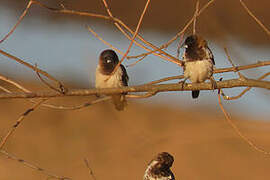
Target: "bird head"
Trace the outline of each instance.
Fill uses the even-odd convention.
[[[113,50],[109,49],[102,51],[99,58],[99,64],[104,74],[111,74],[116,66],[119,62],[119,59],[117,55]]]

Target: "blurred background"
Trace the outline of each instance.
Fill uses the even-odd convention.
[[[217,104],[217,92],[202,91],[198,99],[192,100],[190,92],[175,92],[165,93],[143,100],[131,100],[126,111],[117,113],[110,103],[104,103],[76,111],[53,110],[42,107],[26,118],[22,125],[10,139],[6,147],[8,151],[22,158],[58,174],[78,179],[90,179],[89,175],[82,158],[88,158],[97,179],[141,179],[146,166],[153,156],[162,151],[169,151],[175,158],[174,171],[177,179],[191,180],[196,179],[208,180],[213,179],[256,179],[260,180],[269,179],[270,159],[254,151],[236,135],[226,122]],[[85,26],[89,25],[104,39],[123,51],[127,49],[129,42],[110,22],[105,20],[53,13],[34,4],[13,34],[4,42],[0,44],[0,48],[30,63],[35,64],[72,88],[89,88],[94,86],[95,70],[99,53],[107,47],[89,32]],[[198,19],[197,32],[206,38],[214,54],[217,68],[230,67],[223,48],[227,47],[235,65],[244,65],[269,60],[270,54],[269,37],[244,10],[239,1],[228,0],[214,2]],[[151,2],[139,32],[145,39],[158,46],[168,41],[186,24],[193,15],[196,1],[181,0],[155,1]],[[242,131],[246,135],[260,146],[270,150],[269,135],[270,126],[269,121],[270,94],[267,90],[253,89],[240,99],[224,103],[226,108]],[[127,68],[130,78],[130,85],[137,85],[165,77],[182,74],[182,70],[176,65],[153,56],[149,56],[135,66]],[[39,81],[35,73],[0,54],[0,73],[22,83],[31,90],[50,90]],[[131,1],[115,0],[108,2],[114,16],[119,18],[134,30],[146,1]],[[0,0],[0,39],[6,35],[16,22],[29,1]],[[0,136],[3,136],[16,120],[32,104],[23,100],[1,100],[0,105],[1,121]],[[7,159],[0,155],[0,179],[45,179],[44,175],[39,172],[23,167],[23,165]],[[106,15],[106,11],[101,1],[97,0],[45,0],[40,2],[59,9],[61,3],[68,9],[98,13]],[[250,0],[244,1],[253,13],[269,28],[270,20],[269,8],[270,4],[269,0],[261,0],[260,3]],[[51,103],[62,105],[76,105],[93,99],[88,97],[70,98],[50,100]],[[269,66],[242,72],[249,78],[257,78],[269,71]],[[244,88],[236,88],[224,91],[228,96],[238,95]],[[235,73],[214,75],[216,79],[223,77],[224,79],[237,78]],[[166,51],[175,56],[178,42],[174,42]],[[145,52],[134,45],[129,55],[135,55]],[[125,66],[137,60],[125,60]],[[208,1],[200,0],[201,6]],[[185,35],[191,33],[190,28]]]

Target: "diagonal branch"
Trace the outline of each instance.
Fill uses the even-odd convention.
[[[24,118],[32,112],[45,101],[47,100],[45,99],[41,99],[43,100],[38,101],[34,106],[27,110],[20,116],[16,122],[4,137],[1,141],[0,144],[0,150],[1,150],[7,141],[8,139],[14,132],[24,119]]]
[[[49,79],[57,83],[59,87],[62,91],[63,93],[67,90],[62,83],[52,76],[46,72],[32,65],[31,64],[24,61],[19,58],[8,53],[0,49],[0,53],[5,56],[25,66],[33,70],[34,71],[39,73],[45,76]]]
[[[244,0],[240,0],[240,2],[243,7],[247,12],[257,23],[268,35],[269,36],[270,36],[270,32],[260,20],[252,13],[243,1]]]
[[[139,20],[135,31],[133,35],[130,43],[128,48],[126,52],[122,58],[114,69],[112,73],[110,74],[113,75],[120,66],[121,64],[124,60],[128,54],[134,42],[134,40],[136,37],[139,31],[139,29],[141,25],[143,18],[149,5],[150,1],[151,0],[147,0],[146,4],[142,13]]]
[[[28,167],[37,171],[39,171],[46,175],[50,178],[52,178],[62,180],[70,180],[70,178],[65,177],[56,175],[51,173],[44,169],[38,166],[28,162],[23,159],[19,158],[14,155],[11,154],[6,151],[1,149],[0,152],[2,154],[8,158],[9,159],[11,159],[23,164],[24,166]]]
[[[248,137],[244,135],[236,125],[231,119],[230,115],[228,113],[225,109],[222,103],[221,98],[220,91],[219,89],[218,96],[218,102],[221,109],[226,119],[226,120],[233,129],[238,135],[241,139],[242,139],[251,147],[255,150],[266,155],[270,155],[270,152],[266,151],[263,149],[259,147],[251,141]]]

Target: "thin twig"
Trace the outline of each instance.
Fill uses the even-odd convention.
[[[239,77],[240,78],[245,79],[245,76],[237,69],[232,60],[230,56],[227,48],[225,46],[224,50],[227,57],[227,59],[230,63],[235,69],[234,73],[235,72],[237,72]]]
[[[1,155],[2,154],[8,158],[9,159],[11,159],[23,164],[24,166],[28,167],[37,171],[39,171],[44,174],[50,178],[52,178],[62,180],[67,180],[72,178],[69,178],[61,176],[56,175],[38,166],[28,162],[11,154],[6,151],[2,149],[0,151]]]
[[[196,24],[198,15],[199,7],[199,2],[200,4],[199,0],[197,0],[196,5],[195,12],[194,16],[195,16],[193,23],[193,35],[197,34],[196,33]]]
[[[64,93],[62,89],[58,89],[54,87],[49,83],[42,78],[40,74],[37,70],[37,64],[35,65],[36,71],[36,73],[41,82],[45,84],[46,86],[55,91],[60,93]]]
[[[177,58],[180,58],[180,50],[182,47],[182,45],[184,37],[184,32],[180,37],[177,47]]]
[[[25,92],[29,92],[30,94],[31,91],[27,89],[18,83],[0,74],[0,79],[8,83],[13,85],[19,89],[20,89]]]
[[[86,166],[89,171],[90,176],[94,179],[92,180],[96,180],[96,178],[89,164],[88,158],[87,160],[85,157],[84,161],[86,165]]]
[[[30,0],[28,3],[26,8],[20,17],[17,22],[11,30],[5,35],[3,39],[0,40],[0,44],[6,40],[15,30],[27,13],[33,2]]]
[[[170,61],[179,65],[182,66],[182,61],[180,61],[172,56],[168,54],[161,50],[165,48],[166,48],[172,43],[179,37],[183,36],[184,33],[190,25],[191,25],[195,18],[196,13],[195,12],[192,18],[191,18],[181,31],[180,31],[172,38],[169,41],[162,45],[158,48],[151,44],[147,44],[148,42],[143,39],[143,40],[138,36],[139,39],[146,44],[153,48],[154,50],[149,51],[148,49],[144,48],[145,49],[150,52],[145,53],[135,56],[130,56],[129,59],[132,58],[136,58],[151,54],[153,54],[162,58],[166,60]],[[209,2],[205,4],[197,14],[197,17],[211,5],[215,0],[210,0]],[[163,57],[164,56],[160,55],[163,54],[172,59],[173,61],[167,59]],[[159,54],[155,52],[159,51],[161,54]],[[180,62],[177,62],[178,61]]]
[[[153,54],[165,60],[175,63],[179,65],[182,65],[182,61],[181,61],[167,53],[162,50],[163,49],[158,48],[149,42],[147,41],[138,34],[137,35],[138,39],[139,39],[144,43],[150,47],[156,50],[154,50],[154,51],[139,43],[134,39],[134,43],[138,46],[148,51],[150,53],[148,54]],[[132,40],[132,37],[131,37],[125,32],[121,26],[122,26],[130,33],[134,35],[134,32],[125,24],[121,21],[120,20],[114,22],[115,26],[122,32],[124,36],[128,38],[130,40]],[[106,1],[107,0],[103,0],[103,2],[107,12],[112,19],[114,19],[114,18],[109,8],[108,9],[108,5]],[[156,51],[158,51],[161,53],[156,53]],[[165,56],[161,55],[164,54]],[[165,57],[166,56],[168,57]]]
[[[132,37],[131,41],[127,50],[122,58],[114,69],[112,73],[110,74],[113,75],[115,73],[120,66],[121,64],[124,60],[128,54],[134,42],[134,40],[136,37],[139,31],[142,21],[148,7],[151,0],[147,0],[146,4],[142,13],[139,20],[135,31]]]
[[[247,137],[244,135],[243,134],[233,121],[232,122],[231,118],[228,113],[223,106],[221,100],[220,92],[219,90],[218,97],[218,102],[221,109],[229,125],[231,126],[241,139],[242,139],[252,148],[257,151],[266,155],[270,155],[270,152],[267,151],[259,147],[255,144]]]
[[[4,137],[1,142],[0,145],[0,149],[2,149],[5,144],[10,136],[11,136],[14,132],[24,119],[24,118],[32,112],[40,105],[45,101],[47,100],[45,99],[41,99],[43,100],[38,101],[34,106],[27,110],[20,116],[16,122]]]
[[[270,38],[270,32],[260,20],[252,13],[243,1],[244,0],[240,0],[240,2],[243,7],[247,12],[257,23],[268,35]]]
[[[122,51],[115,47],[114,46],[103,39],[100,37],[102,36],[100,36],[89,26],[87,26],[87,28],[89,31],[90,32],[102,42],[106,45],[110,47],[110,48],[114,50],[123,56],[124,54]]]
[[[252,87],[247,87],[247,88],[243,90],[240,94],[236,96],[230,97],[226,95],[225,94],[221,89],[221,94],[223,97],[223,99],[228,100],[235,100],[241,97],[246,93],[252,89]],[[266,73],[262,76],[259,78],[257,79],[260,80],[261,80],[270,75],[270,72],[269,72],[267,73]]]
[[[234,72],[242,70],[246,70],[255,68],[259,67],[268,66],[270,65],[270,61],[258,61],[257,63],[246,65],[238,66],[234,67],[226,68],[215,69],[214,71],[215,75],[217,73],[219,73]],[[147,83],[148,84],[155,84],[167,81],[179,79],[183,79],[183,75],[176,75],[178,76],[173,76],[164,78]]]
[[[0,53],[9,58],[16,61],[17,62],[33,70],[34,71],[39,73],[45,76],[49,79],[56,82],[61,89],[65,88],[64,89],[63,92],[67,91],[68,90],[64,87],[63,83],[62,83],[56,79],[46,72],[22,60],[21,59],[14,56],[0,49]]]
[[[147,55],[144,56],[133,63],[126,66],[129,67],[130,67],[134,66],[138,63],[142,61],[146,56]]]

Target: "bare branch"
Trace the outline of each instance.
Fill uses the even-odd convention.
[[[38,171],[42,172],[44,174],[50,178],[52,178],[62,180],[67,180],[71,179],[66,177],[60,176],[58,176],[38,166],[28,162],[11,154],[6,151],[2,149],[0,151],[1,155],[2,154],[8,158],[9,159],[11,159],[23,164],[25,166],[35,170]]]
[[[46,72],[22,60],[21,59],[14,56],[0,49],[0,53],[9,58],[16,61],[17,62],[33,70],[34,71],[39,73],[45,76],[49,79],[56,82],[60,88],[62,88],[66,89],[64,90],[67,91],[67,89],[63,87],[65,86],[59,81]]]
[[[41,81],[43,83],[48,87],[53,90],[57,92],[62,93],[64,94],[65,92],[66,91],[62,89],[62,86],[58,87],[61,89],[58,89],[54,87],[42,78],[40,74],[37,70],[37,63],[35,66],[35,70],[37,75]]]
[[[84,161],[86,165],[87,169],[88,168],[90,176],[94,179],[92,180],[96,180],[96,178],[89,164],[88,158],[87,160],[85,157]]]
[[[0,79],[8,83],[13,85],[19,89],[20,89],[25,92],[31,92],[31,91],[27,89],[18,83],[2,75],[0,75]]]
[[[124,60],[128,54],[134,42],[134,40],[136,37],[139,31],[143,18],[149,5],[150,1],[151,0],[147,0],[146,4],[142,13],[139,20],[135,31],[132,37],[131,41],[127,50],[122,58],[114,69],[112,73],[110,74],[113,75],[120,66],[121,64]]]
[[[15,30],[27,13],[33,2],[30,0],[28,3],[26,8],[22,14],[17,22],[14,26],[6,36],[4,36],[4,38],[0,40],[0,44],[6,40]]]
[[[225,100],[235,100],[241,97],[250,90],[251,90],[252,87],[247,87],[249,88],[244,89],[239,95],[231,97],[225,95],[223,91],[221,89],[221,94]],[[257,79],[260,80],[261,80],[270,75],[270,72],[269,72],[265,74],[259,78]]]
[[[226,55],[228,59],[227,59],[231,64],[234,68],[235,70],[236,73],[237,71],[239,78],[241,78],[245,79],[244,75],[237,69],[232,60],[230,56],[227,48],[224,48]]]
[[[89,27],[91,26],[87,26],[87,28],[89,31],[90,32],[102,42],[109,47],[117,52],[122,55],[124,55],[124,53],[109,43],[103,39],[91,28]]]
[[[243,1],[244,0],[240,0],[240,2],[243,7],[247,12],[257,23],[268,35],[269,36],[270,36],[270,32],[260,20],[252,13]]]
[[[49,91],[51,92],[42,92],[20,93],[0,93],[0,99],[15,98],[48,98],[55,97],[76,96],[82,96],[99,95],[103,94],[104,95],[108,95],[125,93],[132,92],[155,92],[160,93],[158,92],[177,91],[183,91],[206,90],[213,90],[212,83],[194,83],[188,84],[187,82],[183,88],[181,84],[177,83],[175,84],[168,84],[150,85],[128,86],[129,87],[115,88],[93,89],[85,89],[69,90],[66,94],[62,94],[55,92]],[[270,81],[262,81],[250,79],[241,80],[239,79],[232,79],[230,80],[226,80],[221,82],[217,82],[217,86],[216,89],[226,88],[243,87],[257,87],[259,88],[270,89]]]
[[[196,23],[198,15],[199,8],[199,4],[200,2],[201,1],[197,0],[196,5],[194,16],[195,16],[193,23],[193,35],[197,34],[196,33]]]
[[[223,106],[221,101],[220,90],[218,93],[218,102],[221,109],[226,119],[229,124],[239,136],[242,139],[251,147],[255,150],[266,155],[270,155],[270,152],[266,151],[263,149],[259,147],[255,144],[247,137],[244,135],[243,134],[233,121],[232,122],[231,118],[228,113]]]
[[[14,132],[24,119],[24,118],[36,109],[39,105],[43,103],[46,99],[41,99],[43,100],[38,101],[34,106],[24,112],[19,118],[9,131],[5,136],[0,143],[0,150],[1,150],[7,141],[8,139]]]
[[[259,61],[256,63],[247,65],[239,66],[234,67],[226,68],[215,69],[214,72],[215,73],[219,73],[234,72],[238,72],[236,71],[251,69],[259,67],[268,66],[270,65],[270,61]],[[156,84],[162,82],[173,80],[179,79],[183,79],[183,75],[177,75],[179,76],[174,76],[168,77],[153,81],[149,83],[146,84]]]

